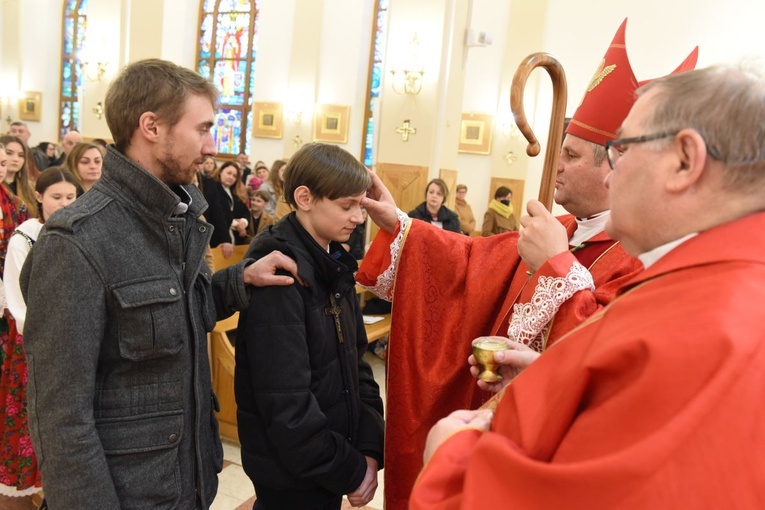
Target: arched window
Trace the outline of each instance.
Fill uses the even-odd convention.
[[[369,86],[366,103],[369,107],[365,113],[365,133],[363,139],[362,153],[364,164],[371,167],[375,161],[373,154],[375,143],[374,129],[375,119],[382,82],[383,61],[386,39],[386,33],[388,21],[388,8],[389,0],[378,0],[375,10],[374,19],[375,23],[372,38],[370,65],[368,76],[368,82]]]
[[[251,109],[257,51],[257,42],[258,2],[254,0],[201,0],[200,9],[199,34],[197,52],[197,70],[200,75],[213,82],[220,94],[213,132],[219,154],[235,156],[243,151],[249,154],[250,144],[249,130],[252,124],[252,114]]]
[[[88,0],[66,0],[64,4],[63,17],[63,38],[62,53],[60,101],[59,126],[61,140],[68,131],[80,129],[80,119],[79,90],[82,84],[81,62],[79,56],[85,42]]]

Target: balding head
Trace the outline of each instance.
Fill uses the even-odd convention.
[[[62,143],[63,151],[67,154],[69,154],[75,145],[82,142],[82,137],[80,133],[76,131],[70,131],[65,135]]]

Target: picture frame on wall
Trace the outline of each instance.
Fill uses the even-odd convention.
[[[23,97],[19,99],[19,117],[21,120],[34,121],[41,121],[41,100],[42,92],[26,91]]]
[[[350,107],[338,105],[317,105],[314,116],[314,141],[337,143],[347,143],[348,137]]]
[[[263,138],[281,139],[283,136],[283,121],[282,106],[280,103],[260,102],[253,102],[253,116],[252,137]]]
[[[490,154],[493,126],[493,118],[490,114],[470,113],[463,113],[461,119],[459,143],[458,152],[463,153],[486,155]]]

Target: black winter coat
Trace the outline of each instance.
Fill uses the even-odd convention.
[[[358,265],[339,243],[331,242],[329,254],[302,228],[293,212],[256,236],[246,256],[257,259],[277,249],[297,260],[299,274],[308,286],[271,287],[253,288],[250,309],[241,315],[237,334],[235,384],[239,436],[243,466],[265,504],[276,501],[277,508],[305,508],[335,499],[358,488],[366,472],[366,455],[374,458],[383,466],[384,423],[382,401],[370,367],[363,358],[367,341],[353,276]],[[343,338],[339,340],[331,309],[331,293],[342,310],[339,316]]]
[[[442,205],[437,216],[437,221],[442,222],[444,231],[445,230],[461,233],[459,218],[455,212]],[[413,210],[408,213],[409,217],[431,223],[434,221],[429,211],[427,211],[426,202],[423,202]]]

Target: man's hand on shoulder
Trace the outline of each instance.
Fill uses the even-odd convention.
[[[303,281],[299,278],[296,262],[291,258],[278,251],[275,251],[247,266],[244,270],[244,283],[258,287],[273,286],[285,286],[292,285],[296,278],[301,285],[305,285]],[[294,277],[276,274],[277,269],[282,269],[292,274]]]
[[[532,199],[527,206],[528,215],[521,217],[520,222],[523,227],[519,235],[518,246],[519,254],[532,270],[536,271],[549,259],[568,250],[568,236],[565,228],[544,206],[541,202]]]

